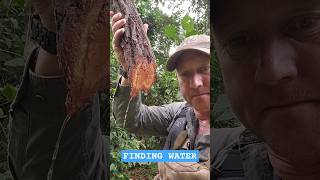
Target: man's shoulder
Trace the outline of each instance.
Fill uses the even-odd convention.
[[[232,142],[238,139],[239,139],[240,136],[246,129],[242,126],[238,127],[232,128],[212,128],[211,130],[211,134],[213,137],[213,143],[220,143],[224,144]]]
[[[167,107],[165,108],[173,112],[175,116],[179,115],[180,113],[184,113],[183,112],[188,106],[187,102],[175,102],[168,104],[164,105],[164,107]]]
[[[184,101],[180,102],[174,102],[164,105],[167,106],[168,106],[180,108],[187,107],[188,105],[188,103]]]

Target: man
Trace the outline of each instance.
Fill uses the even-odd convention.
[[[66,116],[65,108],[66,90],[65,78],[62,70],[59,65],[57,57],[53,50],[56,45],[47,35],[55,33],[55,25],[53,9],[51,1],[33,0],[30,2],[41,21],[43,28],[34,29],[42,34],[46,38],[41,38],[41,47],[34,49],[28,59],[23,76],[23,78],[16,97],[11,107],[11,116],[9,124],[9,137],[8,158],[10,170],[12,175],[15,180],[42,180],[47,179],[47,175],[52,162],[53,153],[61,126]],[[92,103],[73,116],[68,122],[62,136],[58,154],[53,169],[52,176],[52,180],[95,180],[108,179],[109,170],[108,163],[108,152],[105,135],[100,128],[100,121],[103,117],[100,112],[99,96],[95,95],[92,99]],[[103,100],[108,101],[108,97]],[[44,46],[50,44],[53,46]]]
[[[214,46],[216,50],[224,80],[225,88],[233,110],[239,120],[246,126],[247,130],[243,132],[235,143],[214,157],[214,179],[235,179],[270,180],[274,179],[295,180],[313,180],[320,179],[320,72],[320,1],[316,0],[305,1],[297,0],[252,0],[238,1],[234,0],[222,1],[216,0],[213,5]]]
[[[186,38],[177,48],[175,52],[170,57],[167,63],[167,69],[170,71],[176,70],[177,77],[179,82],[180,91],[186,102],[174,103],[161,106],[147,106],[142,104],[140,96],[135,97],[130,100],[130,85],[127,77],[122,76],[114,96],[113,111],[116,120],[126,127],[129,131],[143,135],[167,136],[164,149],[199,149],[201,154],[200,159],[201,163],[209,162],[210,114],[210,37],[205,35],[197,35]],[[123,56],[123,50],[120,45],[121,38],[124,32],[124,26],[126,22],[121,13],[115,14],[111,11],[112,19],[112,30],[114,34],[113,47],[119,62],[123,68],[127,66]],[[164,176],[160,166],[160,176]],[[209,176],[205,176],[207,180]]]

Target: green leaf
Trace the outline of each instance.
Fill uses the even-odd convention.
[[[2,108],[0,108],[0,117],[4,116],[4,112]]]
[[[186,37],[196,34],[195,28],[194,25],[195,25],[194,21],[189,15],[185,15],[182,19],[181,21],[182,27],[185,31],[185,35]]]
[[[9,101],[13,101],[16,95],[16,91],[17,91],[15,87],[9,84],[7,84],[1,91],[3,96],[7,98]]]
[[[164,27],[164,34],[169,38],[174,41],[180,40],[179,39],[176,27],[171,25],[168,25]]]

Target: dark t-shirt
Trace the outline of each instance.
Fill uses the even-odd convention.
[[[213,154],[211,170],[212,176],[217,180],[242,180],[246,179],[251,180],[280,180],[280,178],[274,171],[269,159],[267,151],[266,144],[258,138],[248,130],[235,128],[237,129],[220,129],[215,133],[211,133],[214,135],[213,140],[211,143],[212,148],[216,146],[217,148]]]

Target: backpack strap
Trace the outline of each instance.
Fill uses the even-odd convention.
[[[184,106],[177,114],[174,118],[170,125],[168,129],[169,133],[166,139],[166,141],[163,149],[168,150],[172,149],[174,145],[174,143],[176,139],[180,132],[181,132],[184,130],[185,130],[187,122],[186,118],[186,114],[188,110],[188,107],[186,106]]]
[[[225,152],[224,157],[222,162],[218,163],[218,165],[216,166],[211,166],[211,174],[214,179],[222,178],[237,177],[241,178],[244,177],[244,172],[241,159],[240,154],[238,147],[239,146],[234,146],[233,148]]]
[[[188,137],[190,140],[190,149],[194,149],[195,142],[196,136],[196,131],[198,128],[199,124],[197,119],[196,118],[193,110],[189,109],[188,113],[187,111],[186,114],[186,119],[187,123],[186,128],[188,136]]]

